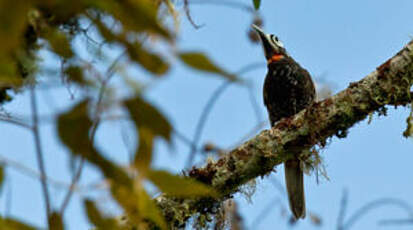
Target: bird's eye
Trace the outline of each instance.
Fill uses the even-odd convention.
[[[271,33],[270,37],[273,42],[276,43],[279,41],[277,36],[276,36],[272,34]]]
[[[273,43],[277,45],[278,46],[283,47],[283,45],[281,41],[279,40],[277,36],[273,35],[270,36],[270,37]]]

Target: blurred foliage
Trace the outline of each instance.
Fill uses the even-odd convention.
[[[86,212],[90,222],[94,225],[99,229],[104,230],[109,229],[107,230],[114,229],[120,229],[120,227],[117,220],[113,218],[104,217],[100,212],[93,201],[89,200],[85,200],[84,203]]]
[[[253,0],[253,4],[256,11],[257,10],[259,9],[261,4],[261,0]]]
[[[49,217],[49,222],[50,230],[63,230],[64,228],[63,220],[61,215],[58,213],[57,212],[53,212]]]
[[[143,170],[145,170],[150,167],[151,160],[151,156],[153,144],[153,138],[158,136],[163,138],[168,141],[170,141],[172,127],[166,118],[154,107],[139,97],[128,99],[124,102],[128,110],[131,117],[135,124],[138,131],[139,141],[139,147],[136,153],[134,162],[136,166]]]
[[[72,63],[79,59],[73,48],[73,39],[82,33],[82,23],[90,22],[104,40],[104,44],[115,44],[125,47],[130,60],[138,64],[155,76],[165,75],[170,67],[169,60],[143,43],[149,38],[165,43],[173,49],[175,36],[164,22],[166,16],[161,9],[166,7],[171,18],[177,22],[177,13],[171,1],[165,0],[116,1],[116,0],[44,1],[33,0],[29,1],[12,1],[0,0],[0,43],[2,48],[0,54],[0,104],[11,98],[5,91],[10,90],[18,90],[29,76],[35,77],[38,61],[35,56],[40,49],[49,49],[67,63]],[[220,74],[225,77],[233,76],[211,64],[208,58],[199,55],[195,57],[203,57],[188,66],[206,71]],[[67,73],[76,81],[81,83],[81,72],[75,68],[67,68]],[[116,22],[111,25],[109,21]],[[174,55],[173,50],[169,53]],[[159,12],[163,12],[161,16]]]
[[[211,196],[217,196],[218,194],[213,190],[209,187],[199,182],[189,178],[188,179],[174,175],[173,175],[166,171],[151,170],[148,174],[148,179],[157,186],[160,190],[165,192],[170,195],[177,197],[188,197]]]
[[[8,218],[1,218],[0,216],[0,229],[5,230],[34,230],[39,228],[34,227],[17,220]]]
[[[197,52],[183,52],[179,53],[179,58],[188,66],[198,70],[217,74],[226,78],[232,81],[236,80],[237,79],[235,75],[229,73],[223,70],[211,61],[204,54]]]
[[[12,1],[0,0],[0,104],[12,99],[10,92],[21,92],[24,85],[37,84],[43,60],[38,57],[41,50],[51,52],[62,64],[55,67],[61,71],[57,76],[63,76],[69,81],[80,87],[105,87],[106,80],[93,74],[93,63],[85,63],[76,49],[75,39],[81,35],[92,41],[87,35],[88,31],[93,31],[101,40],[95,44],[99,49],[103,46],[115,45],[124,49],[129,62],[140,66],[151,77],[166,76],[171,65],[171,58],[175,57],[182,61],[190,68],[217,75],[232,81],[237,80],[236,76],[219,67],[203,53],[176,52],[175,40],[178,22],[178,14],[172,1],[168,0],[109,0],[49,1],[30,0],[26,1],[20,0]],[[168,225],[157,205],[144,186],[145,181],[149,181],[162,192],[182,198],[189,197],[217,196],[216,192],[202,183],[164,171],[151,169],[154,140],[159,137],[169,143],[171,138],[172,127],[168,120],[160,111],[137,92],[137,95],[130,96],[114,103],[122,105],[135,125],[138,145],[135,153],[134,160],[127,170],[102,154],[95,146],[91,134],[99,122],[99,118],[105,111],[95,105],[93,98],[82,98],[69,110],[59,115],[57,122],[57,130],[60,140],[73,156],[81,157],[98,169],[109,183],[112,197],[123,210],[128,220],[141,229],[155,226],[166,230]],[[97,207],[95,202],[87,199],[84,203],[86,213],[91,223],[100,229],[123,229],[116,218],[107,216]],[[34,229],[16,220],[0,219],[0,229]],[[64,220],[61,213],[53,212],[47,217],[51,229],[64,229]],[[171,29],[168,24],[172,19],[175,27]],[[156,46],[162,43],[162,53]],[[2,169],[0,175],[1,183],[3,179]]]

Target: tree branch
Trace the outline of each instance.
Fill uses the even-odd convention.
[[[46,211],[46,215],[48,223],[48,226],[50,229],[51,225],[50,219],[51,211],[51,206],[50,195],[49,195],[46,171],[44,162],[44,158],[42,148],[39,130],[38,123],[38,110],[35,91],[35,86],[33,85],[31,86],[30,87],[30,93],[31,105],[33,125],[32,129],[35,143],[36,155],[37,160],[39,169],[41,176],[41,185],[45,203]]]
[[[292,117],[283,119],[272,129],[263,131],[259,134],[231,151],[216,162],[211,162],[201,168],[192,168],[188,174],[191,177],[210,185],[220,192],[221,196],[219,199],[178,199],[163,195],[159,196],[156,200],[171,227],[182,227],[189,218],[196,214],[205,214],[212,213],[220,202],[232,196],[240,187],[251,179],[271,173],[274,167],[291,158],[293,152],[297,154],[316,145],[324,146],[328,138],[335,136],[341,137],[345,136],[347,130],[358,122],[366,118],[370,113],[383,110],[385,105],[405,105],[411,102],[411,94],[410,90],[413,80],[413,41],[412,41],[392,58],[387,61],[370,74],[358,82],[350,83],[348,88],[331,97],[320,102],[315,103],[307,109]]]

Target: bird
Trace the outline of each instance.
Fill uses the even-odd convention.
[[[313,81],[309,72],[298,64],[287,52],[282,42],[274,34],[267,34],[259,27],[253,24],[252,26],[258,35],[261,41],[267,63],[268,71],[264,81],[263,93],[264,103],[267,109],[271,127],[283,118],[291,117],[315,102],[315,87]],[[295,219],[305,218],[306,214],[304,187],[304,177],[300,159],[297,156],[297,154],[292,154],[294,155],[284,162],[285,178],[287,190],[290,209]]]

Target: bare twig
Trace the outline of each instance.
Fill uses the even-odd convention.
[[[286,194],[286,191],[284,187],[281,183],[277,178],[273,176],[273,177],[270,178],[270,182],[285,198]]]
[[[383,198],[368,203],[359,209],[349,218],[347,222],[343,224],[342,230],[350,229],[353,225],[365,215],[369,212],[378,208],[382,206],[393,205],[402,209],[406,211],[409,215],[409,216],[413,216],[413,210],[411,206],[409,204],[402,200],[391,198]]]
[[[206,104],[203,110],[199,119],[195,130],[196,130],[192,141],[193,145],[187,161],[186,164],[186,168],[189,168],[193,162],[196,153],[196,149],[199,143],[200,138],[207,120],[208,116],[212,109],[214,105],[225,90],[229,86],[230,86],[232,82],[228,81],[227,81],[223,83],[212,93],[210,98]],[[262,63],[258,63],[256,62],[245,66],[238,71],[237,70],[236,75],[241,75],[246,73],[247,72],[254,70],[263,66]]]
[[[235,1],[217,0],[207,0],[209,1],[201,0],[191,0],[191,4],[215,5],[220,6],[224,6],[235,9],[238,9],[252,13],[256,12],[255,11],[250,5],[244,4],[240,2]]]
[[[258,229],[258,225],[270,214],[273,214],[270,212],[274,207],[274,206],[281,203],[281,199],[279,197],[275,197],[269,202],[267,204],[255,218],[252,222],[251,227],[252,225],[251,229]]]
[[[2,121],[12,124],[25,128],[31,130],[34,128],[28,124],[24,123],[24,122],[13,118],[5,117],[1,115],[0,116],[0,121]]]
[[[103,79],[101,88],[100,88],[97,102],[96,103],[94,123],[91,129],[90,136],[90,141],[93,145],[94,141],[96,132],[101,120],[100,112],[104,94],[106,90],[108,84],[115,72],[115,68],[118,63],[121,59],[128,51],[125,50],[117,57],[109,67],[106,72],[106,78]],[[79,165],[73,178],[71,184],[62,204],[60,211],[61,215],[63,216],[65,210],[68,205],[71,198],[73,194],[73,189],[77,183],[80,179],[84,166],[85,159],[81,156]]]
[[[47,177],[44,162],[40,136],[38,125],[38,113],[37,108],[38,110],[35,91],[35,87],[33,84],[30,88],[31,109],[32,113],[33,128],[33,132],[35,144],[37,160],[39,169],[41,175],[41,179],[40,179],[42,187],[43,193],[46,209],[47,219],[47,223],[49,223],[49,217],[51,213],[51,209],[50,198],[46,179]],[[50,228],[52,226],[49,226],[49,230]]]
[[[198,121],[193,141],[194,146],[192,147],[186,164],[186,168],[189,168],[193,162],[196,152],[196,146],[197,146],[201,136],[204,127],[206,123],[207,118],[213,107],[219,97],[232,82],[228,81],[222,83],[213,93],[205,106],[200,118]]]
[[[236,70],[236,75],[241,75],[246,73],[257,69],[266,67],[266,65],[265,65],[261,62],[255,62],[251,63],[242,67],[242,68],[237,71]]]
[[[378,223],[381,225],[413,225],[413,218],[409,218],[405,219],[401,219],[387,220],[382,220]]]
[[[192,26],[196,29],[198,29],[204,26],[205,25],[199,25],[195,23],[190,13],[189,5],[189,1],[188,0],[184,0],[184,10],[187,17]]]
[[[122,123],[120,123],[121,127],[120,128],[121,133],[121,137],[123,144],[124,145],[128,155],[129,164],[132,164],[134,157],[134,152],[132,148],[131,150],[131,143],[129,139],[130,139],[128,134],[127,133],[128,128],[130,127],[129,125],[125,126],[124,124],[122,127]],[[130,122],[128,121],[127,121],[125,122]]]
[[[5,156],[0,156],[0,164],[4,164],[4,165],[9,167],[29,177],[36,179],[40,179],[42,178],[41,173],[31,168],[30,168],[19,162],[8,158],[3,157]],[[89,191],[89,190],[105,188],[104,182],[96,182],[85,185],[79,186],[76,185],[73,189],[73,190],[78,191]],[[70,184],[54,179],[50,177],[46,177],[48,184],[49,185],[59,189],[66,189],[70,188]],[[10,180],[10,177],[7,179]]]
[[[340,206],[340,210],[338,215],[337,224],[337,230],[343,230],[345,215],[347,207],[348,199],[348,192],[346,188],[343,192],[341,201]]]
[[[194,148],[197,152],[198,150],[198,149],[195,143],[192,141],[181,132],[174,128],[173,127],[173,132],[177,139],[181,140],[184,144],[188,145],[191,149]]]
[[[17,161],[0,156],[0,164],[3,164],[12,168],[30,177],[37,179],[42,179],[42,177],[41,173],[33,169],[28,167]],[[63,182],[53,179],[49,177],[44,178],[48,181],[48,184],[52,185],[59,188],[67,188],[70,186],[69,185]]]
[[[266,120],[260,122],[253,127],[241,138],[236,142],[229,147],[229,149],[232,149],[240,145],[248,139],[257,134],[257,132],[263,129],[268,123],[268,121]]]
[[[12,188],[11,177],[8,177],[7,180],[7,192],[5,202],[5,207],[4,216],[7,217],[9,216],[11,211],[12,205],[12,200],[13,192]]]

